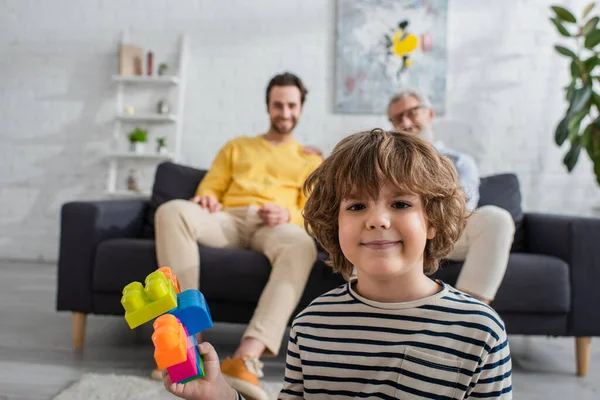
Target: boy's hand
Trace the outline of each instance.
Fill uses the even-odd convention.
[[[289,211],[285,208],[275,204],[264,204],[258,211],[258,215],[263,221],[266,224],[270,227],[273,227],[290,221],[290,215]]]
[[[163,382],[166,389],[174,395],[187,400],[210,400],[214,399],[233,400],[237,399],[237,394],[227,383],[221,374],[218,355],[212,345],[207,342],[204,342],[198,345],[199,352],[203,357],[205,376],[184,384],[172,383],[167,371],[163,369]]]
[[[209,212],[212,213],[220,211],[222,208],[222,204],[213,196],[208,195],[206,196],[196,196],[189,200],[192,202],[198,204],[203,208],[208,209]]]

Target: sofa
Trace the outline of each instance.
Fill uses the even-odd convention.
[[[600,336],[600,291],[595,286],[600,280],[600,225],[600,219],[523,212],[518,178],[513,174],[500,174],[481,178],[479,206],[494,204],[505,209],[513,216],[516,228],[507,271],[492,306],[504,319],[508,334],[567,336],[576,338],[577,375],[583,376],[587,374],[592,336]],[[150,199],[140,198],[67,202],[61,209],[56,307],[58,311],[67,311],[73,314],[73,348],[83,348],[87,314],[123,316],[120,300],[123,287],[131,281],[140,281],[157,268],[154,238],[154,214],[159,206],[170,199],[190,199],[206,171],[165,161],[157,167]],[[270,265],[265,255],[246,249],[221,249],[198,245],[202,255],[201,286],[215,322],[248,323],[270,272]],[[295,314],[321,294],[344,283],[340,276],[333,274],[325,262],[327,254],[320,248],[319,255]],[[434,278],[454,285],[463,263],[444,260]]]

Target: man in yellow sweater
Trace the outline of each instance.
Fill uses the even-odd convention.
[[[315,241],[304,231],[301,211],[306,201],[302,191],[303,182],[322,160],[318,155],[305,153],[302,146],[293,138],[293,131],[298,121],[307,92],[301,80],[293,74],[286,73],[273,77],[268,85],[266,93],[267,110],[270,117],[270,129],[265,134],[239,137],[229,141],[218,153],[210,169],[198,187],[195,196],[189,200],[172,200],[159,207],[155,215],[157,264],[170,266],[179,279],[182,290],[199,287],[199,271],[201,263],[197,243],[215,247],[243,247],[262,252],[270,261],[272,268],[269,280],[263,291],[252,319],[235,354],[221,363],[222,372],[232,386],[248,399],[266,399],[266,393],[260,388],[258,379],[262,376],[260,356],[277,354],[289,319],[300,299],[317,255]]]

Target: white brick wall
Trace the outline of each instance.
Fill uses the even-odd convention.
[[[122,28],[129,28],[136,32],[153,32],[157,49],[170,46],[180,32],[187,31],[191,40],[191,54],[186,102],[183,146],[187,163],[206,168],[217,150],[226,140],[243,133],[256,133],[269,127],[264,104],[264,89],[269,78],[278,71],[291,70],[302,76],[310,91],[297,135],[302,142],[314,144],[328,151],[342,136],[360,129],[387,125],[385,117],[333,115],[335,4],[333,0],[254,0],[250,3],[243,0],[55,0],[51,1],[0,0],[0,257],[55,260],[57,255],[60,204],[70,200],[101,198],[107,172],[103,156],[108,150],[114,104],[114,87],[108,77],[117,70],[116,45]],[[447,115],[438,122],[440,135],[447,143],[476,154],[483,174],[513,170],[521,178],[525,209],[584,215],[600,196],[585,155],[573,175],[567,175],[560,161],[564,151],[553,144],[553,129],[564,109],[561,88],[568,78],[564,63],[551,49],[558,38],[548,20],[550,0],[455,0],[450,2],[448,33],[449,57]],[[563,1],[579,12],[587,0]]]

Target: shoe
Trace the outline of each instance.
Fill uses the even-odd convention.
[[[151,379],[159,381],[163,381],[162,370],[158,369],[154,369],[151,373]]]
[[[230,386],[241,394],[245,398],[249,400],[268,400],[267,394],[260,386],[259,381],[264,375],[262,369],[263,365],[256,356],[245,356],[241,358],[233,358],[229,357],[221,363],[221,371],[225,379]]]

